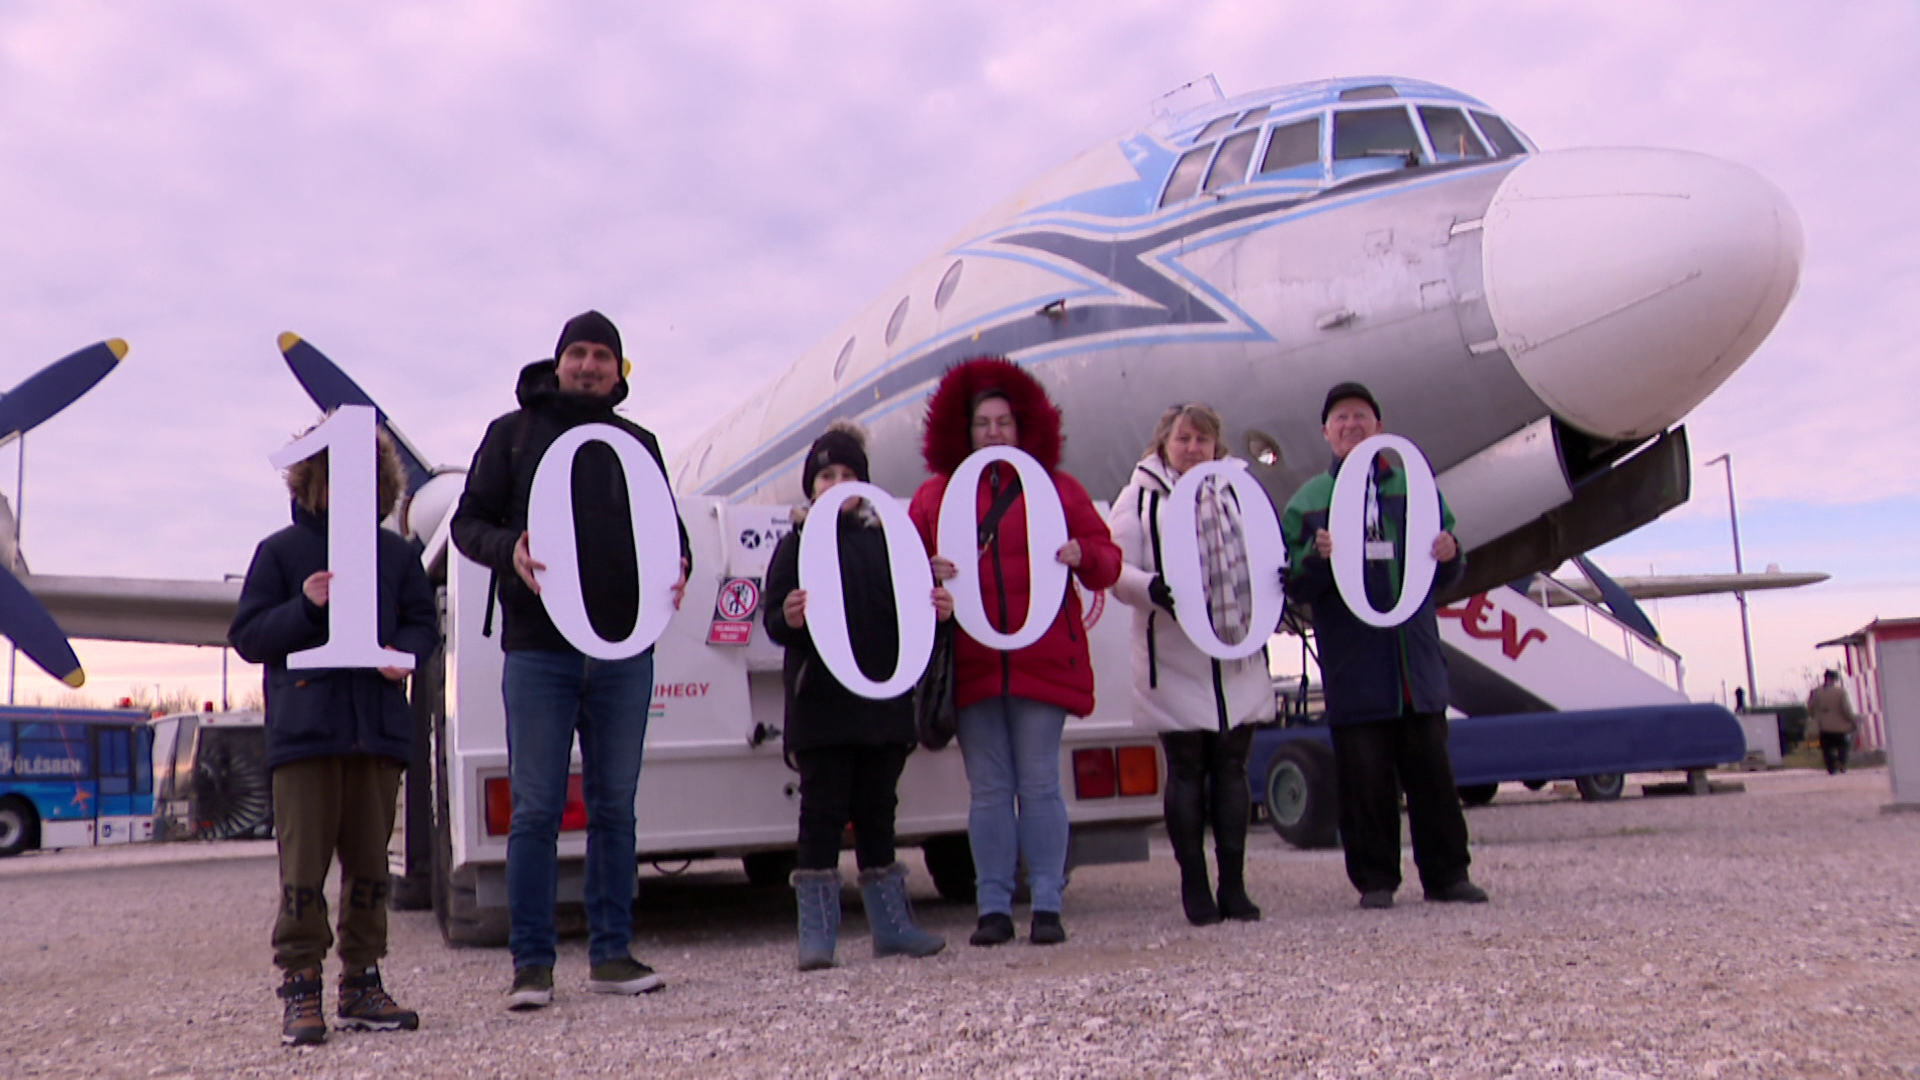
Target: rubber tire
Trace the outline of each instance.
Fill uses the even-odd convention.
[[[451,871],[451,844],[446,780],[448,768],[443,751],[447,734],[444,713],[434,716],[433,762],[434,800],[432,862],[432,893],[433,909],[445,943],[453,947],[504,947],[508,942],[510,927],[509,911],[506,907],[484,908],[477,905],[475,883],[470,869],[457,875]]]
[[[1339,845],[1337,776],[1331,748],[1313,739],[1300,738],[1283,743],[1270,761],[1265,786],[1265,797],[1269,822],[1281,837],[1296,848],[1307,849],[1333,848]]]
[[[961,904],[972,904],[975,899],[975,872],[969,838],[963,833],[931,837],[921,845],[925,866],[938,894],[946,901]]]
[[[782,850],[750,853],[741,857],[743,869],[750,884],[759,888],[786,887],[789,883],[791,874],[798,866],[798,853],[794,850]]]
[[[1522,783],[1529,791],[1537,792],[1543,790],[1548,785],[1549,781],[1543,780],[1527,780]]]
[[[1625,774],[1598,774],[1575,778],[1576,787],[1583,801],[1608,802],[1620,799],[1624,791]]]
[[[1457,789],[1462,805],[1469,808],[1484,807],[1494,801],[1500,786],[1496,783],[1461,786]]]
[[[0,858],[15,856],[27,850],[39,848],[39,820],[31,804],[22,799],[11,797],[0,801]]]

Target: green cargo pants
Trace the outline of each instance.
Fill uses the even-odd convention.
[[[339,755],[304,759],[277,767],[273,773],[274,815],[280,866],[281,899],[272,937],[276,966],[289,973],[319,965],[333,943],[323,886],[336,853],[340,864],[339,955],[350,971],[376,964],[386,954],[390,881],[386,851],[396,817],[397,796],[404,766],[394,759],[367,755]]]

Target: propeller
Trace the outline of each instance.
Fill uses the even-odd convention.
[[[1578,555],[1573,560],[1598,591],[1606,607],[1621,621],[1648,639],[1656,642],[1660,640],[1659,632],[1635,600],[1615,581],[1585,555]]]
[[[90,345],[46,366],[0,398],[0,446],[18,438],[66,408],[103,379],[128,352],[127,343],[117,338]],[[85,673],[64,632],[46,609],[14,575],[12,566],[0,566],[0,635],[8,638],[38,666],[68,685],[77,688],[85,683]]]
[[[410,496],[433,478],[434,472],[366,392],[321,351],[292,332],[279,334],[278,346],[291,372],[313,402],[328,413],[344,405],[360,405],[374,408],[380,426],[394,442],[407,475],[407,492]]]

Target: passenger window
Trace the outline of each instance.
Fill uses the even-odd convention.
[[[1436,162],[1451,162],[1488,157],[1486,149],[1468,123],[1464,114],[1456,109],[1421,105],[1419,112],[1427,131]]]
[[[910,298],[902,298],[889,320],[885,333],[885,343],[889,346],[893,345],[901,331],[909,308]],[[835,376],[837,381],[841,369],[837,366]]]
[[[1319,175],[1321,131],[1321,121],[1318,116],[1308,120],[1277,127],[1273,130],[1260,170],[1261,176],[1291,172],[1299,176],[1314,177]]]
[[[1491,114],[1475,111],[1472,115],[1481,130],[1493,145],[1499,157],[1527,154],[1527,149],[1510,127],[1500,118]]]
[[[832,377],[835,382],[839,381],[844,374],[853,356],[856,339],[850,337],[838,355],[832,369]],[[906,301],[902,299],[901,306],[896,310],[893,322],[904,318]],[[702,463],[704,469],[705,461],[703,456]]]
[[[961,279],[963,260],[956,260],[945,273],[937,286],[934,298],[935,310],[943,310],[953,295]]]
[[[1207,162],[1212,153],[1213,147],[1209,145],[1194,149],[1183,155],[1175,165],[1160,206],[1165,207],[1190,198],[1197,190]]]
[[[1206,125],[1193,139],[1196,144],[1210,140],[1235,126],[1235,116],[1230,115],[1217,118]]]
[[[1344,110],[1334,114],[1333,155],[1336,165],[1336,175],[1352,175],[1355,170],[1340,170],[1337,163],[1369,159],[1374,164],[1389,164],[1397,157],[1403,166],[1410,167],[1418,162],[1419,141],[1406,109],[1401,107]]]
[[[1227,186],[1244,182],[1259,131],[1251,130],[1234,135],[1224,142],[1206,181],[1205,190],[1211,192]]]

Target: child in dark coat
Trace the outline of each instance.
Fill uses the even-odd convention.
[[[329,638],[328,476],[326,455],[315,455],[287,469],[295,522],[258,544],[228,637],[242,658],[265,665],[266,737],[280,866],[281,902],[272,937],[276,964],[283,973],[283,1044],[306,1045],[324,1042],[327,1032],[322,1006],[322,960],[333,943],[323,885],[336,854],[341,867],[338,1026],[379,1030],[416,1029],[419,1017],[387,996],[377,964],[387,951],[388,849],[402,773],[411,755],[412,716],[405,689],[405,669],[288,669],[289,654],[324,645]],[[412,545],[374,520],[361,526],[378,530],[378,642],[423,660],[438,646],[437,614],[430,586]],[[404,471],[392,445],[382,434],[378,456],[378,519],[389,515],[404,488]]]

